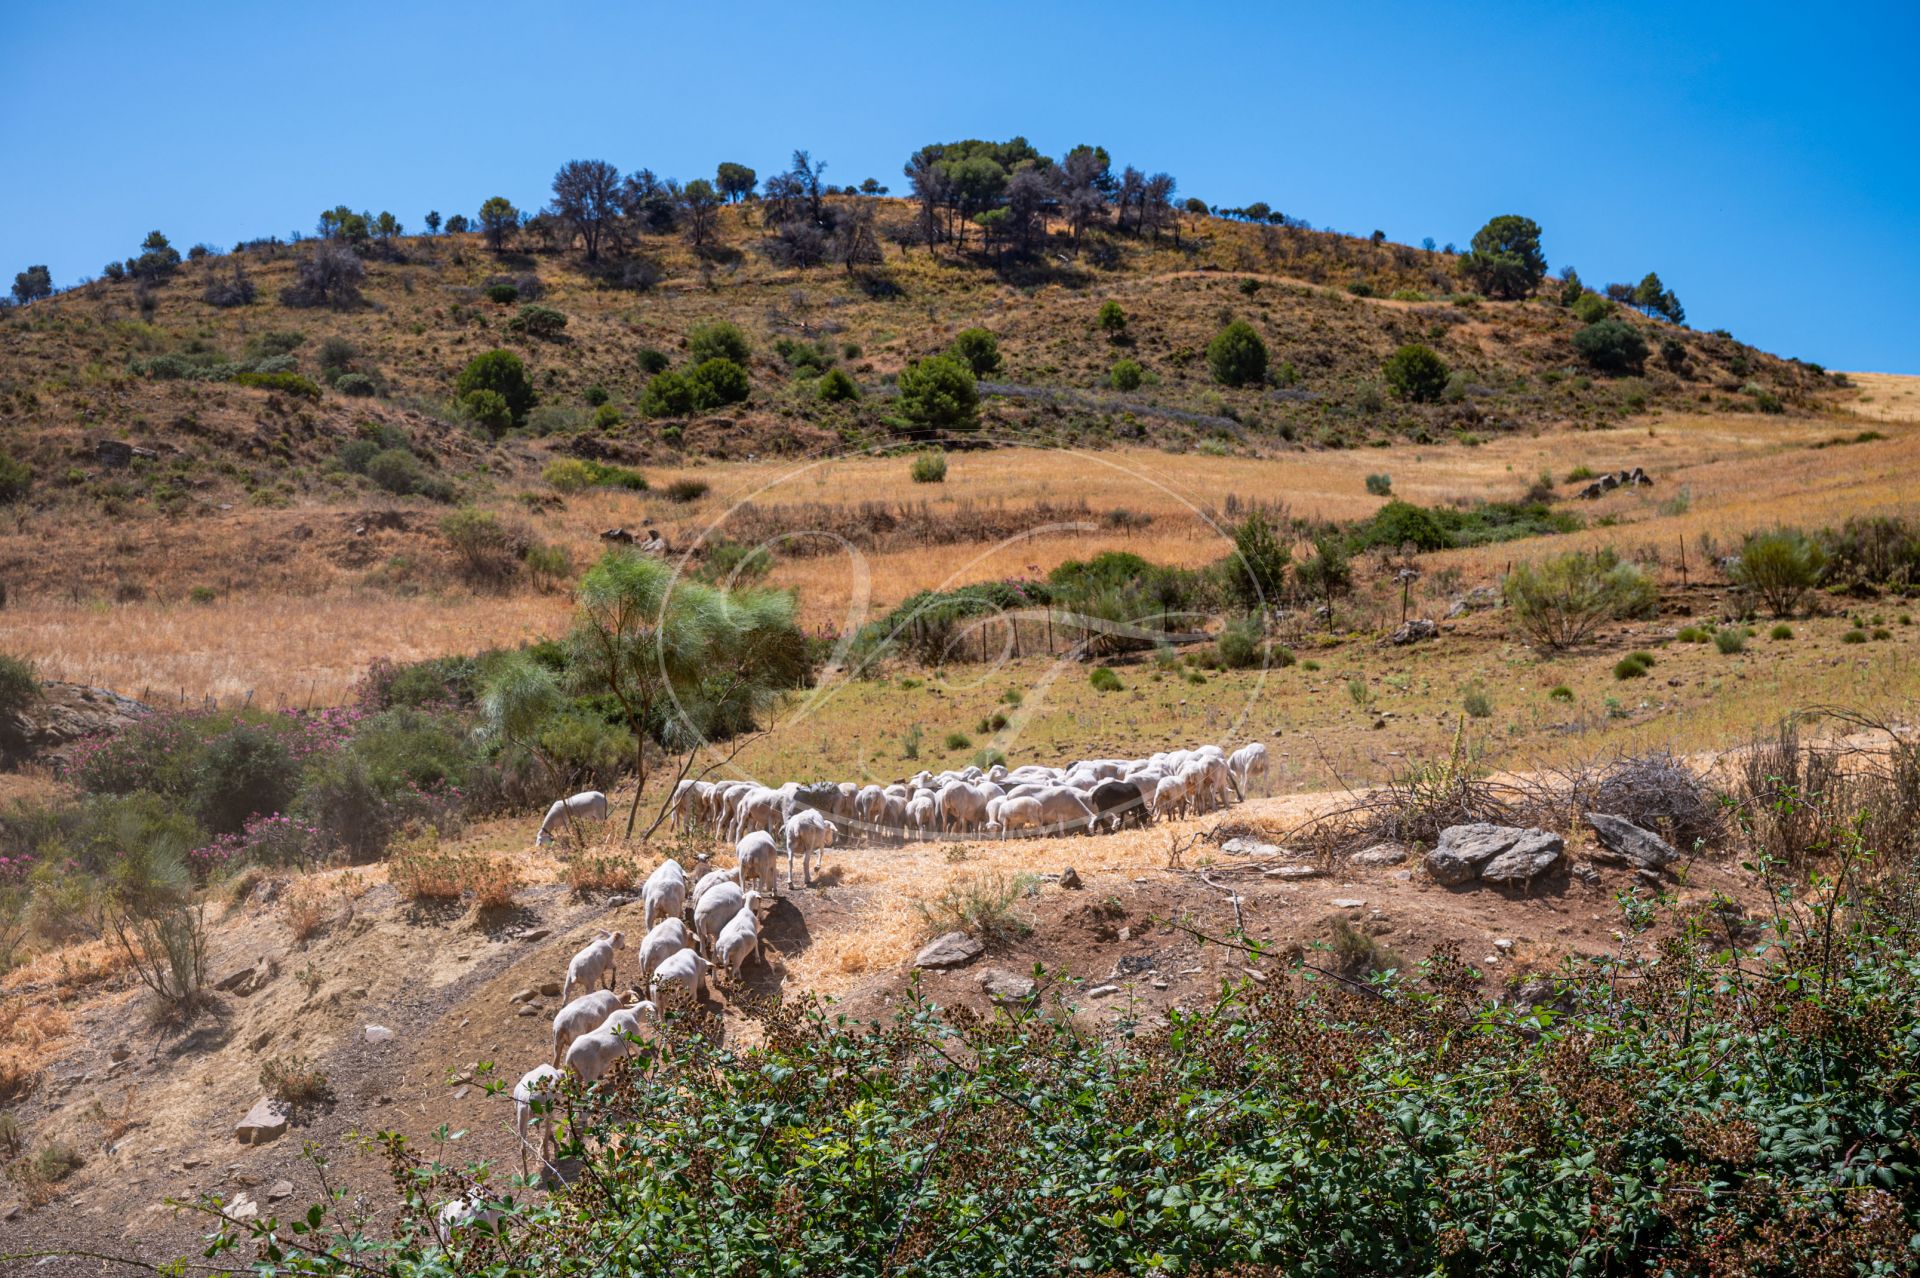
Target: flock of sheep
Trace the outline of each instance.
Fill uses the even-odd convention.
[[[524,1174],[530,1126],[557,1095],[565,1072],[592,1084],[651,1034],[663,1002],[696,1002],[704,993],[707,972],[719,965],[737,980],[745,963],[760,952],[760,920],[779,893],[777,857],[785,850],[788,887],[794,886],[796,856],[802,879],[810,885],[816,863],[845,829],[886,841],[961,835],[1007,836],[1096,831],[1209,811],[1246,796],[1268,777],[1268,751],[1254,742],[1229,754],[1213,744],[1143,758],[1083,760],[1063,768],[1032,765],[926,773],[886,786],[821,783],[768,787],[749,782],[682,781],[674,793],[671,811],[684,829],[734,841],[738,860],[731,870],[708,870],[691,885],[679,861],[666,859],[647,880],[642,892],[644,937],[637,948],[637,983],[624,1000],[615,990],[617,957],[627,946],[624,932],[604,932],[571,958],[553,1024],[552,1059],[526,1072],[511,1090]],[[592,790],[553,803],[535,840],[544,844],[573,819],[605,819],[606,795]],[[479,1198],[469,1195],[446,1205],[439,1214],[443,1230],[498,1221]],[[540,1158],[546,1164],[553,1139],[550,1124],[544,1122]]]

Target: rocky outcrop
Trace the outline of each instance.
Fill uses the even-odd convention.
[[[235,1137],[243,1144],[254,1145],[268,1143],[284,1135],[289,1125],[287,1105],[268,1097],[261,1097],[235,1127]]]
[[[100,733],[118,730],[148,712],[147,705],[105,689],[58,681],[43,681],[38,699],[17,713],[0,717],[0,761],[10,765],[31,761],[61,765],[67,762],[70,747],[79,740]]]
[[[924,946],[915,958],[915,968],[943,970],[964,966],[980,956],[985,950],[984,943],[962,931],[955,931],[937,938]]]
[[[1544,830],[1475,823],[1450,827],[1443,831],[1435,848],[1426,855],[1425,865],[1432,880],[1446,886],[1458,886],[1480,881],[1499,883],[1525,883],[1552,869],[1563,856],[1564,843],[1560,836]]]
[[[1652,486],[1653,482],[1641,466],[1603,475],[1594,480],[1576,494],[1579,499],[1593,500],[1616,488],[1625,487]]]
[[[1388,642],[1395,646],[1404,646],[1437,638],[1440,631],[1437,623],[1430,619],[1415,618],[1402,623],[1388,638]]]

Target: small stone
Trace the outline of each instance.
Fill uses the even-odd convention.
[[[1119,992],[1119,986],[1112,984],[1102,984],[1093,987],[1086,992],[1086,997],[1097,999],[1109,997]]]
[[[1287,865],[1264,870],[1264,877],[1283,880],[1301,880],[1319,877],[1324,873],[1316,866],[1307,865]]]
[[[550,980],[541,983],[538,987],[539,993],[543,996],[552,997],[557,996],[562,992],[563,982],[556,980]]]
[[[272,1030],[263,1030],[249,1042],[249,1050],[257,1053],[265,1049],[271,1042],[274,1036]]]
[[[281,1179],[273,1184],[266,1192],[266,1197],[269,1202],[277,1202],[291,1196],[294,1191],[294,1184],[289,1179]]]
[[[1679,859],[1679,853],[1664,838],[1623,818],[1603,813],[1585,813],[1585,821],[1594,829],[1600,848],[1597,857],[1629,863],[1640,869],[1658,870]]]
[[[1150,983],[1155,990],[1165,990],[1169,988],[1169,982],[1162,978],[1155,977]]]
[[[456,1101],[464,1100],[472,1090],[469,1085],[461,1085],[455,1089],[452,1095],[452,1099]]]
[[[378,1044],[388,1042],[395,1037],[394,1031],[383,1026],[377,1025],[369,1025],[365,1027],[364,1034],[365,1041],[370,1044]]]
[[[1335,908],[1351,909],[1364,907],[1366,903],[1364,899],[1358,898],[1342,897],[1344,898],[1335,898],[1330,902]]]
[[[1495,949],[1504,953],[1512,950],[1515,943],[1512,939],[1506,938],[1499,938],[1492,941]]]
[[[1062,872],[1059,878],[1060,887],[1067,890],[1078,890],[1084,886],[1081,878],[1073,867],[1068,866]]]
[[[1411,854],[1411,849],[1402,844],[1390,842],[1375,843],[1355,853],[1348,858],[1351,864],[1364,867],[1382,867],[1402,864]]]
[[[285,1106],[271,1098],[261,1097],[236,1126],[234,1135],[242,1144],[264,1144],[278,1138],[288,1130],[288,1120]]]
[[[521,990],[512,995],[509,1001],[514,1005],[531,1001],[539,996],[539,990],[529,987]]]
[[[1222,853],[1230,855],[1270,857],[1280,855],[1282,850],[1277,844],[1247,837],[1236,837],[1225,841],[1220,845]]]
[[[222,1208],[222,1215],[231,1220],[238,1221],[252,1219],[258,1215],[258,1205],[247,1195],[243,1193],[235,1195],[234,1199]]]
[[[944,970],[965,966],[985,952],[984,943],[962,931],[953,931],[930,941],[916,956],[914,966],[921,969]]]
[[[1031,978],[1016,975],[997,968],[981,973],[980,980],[983,990],[994,1003],[1003,1006],[1030,1002],[1036,996],[1037,987]]]
[[[536,942],[546,939],[550,934],[550,929],[545,927],[537,927],[520,933],[518,939],[524,942]]]
[[[1124,942],[1129,941],[1132,936],[1132,930],[1130,926],[1123,926],[1118,929],[1116,934],[1119,941]]]
[[[123,1062],[129,1059],[131,1055],[131,1049],[122,1044],[113,1047],[110,1052],[110,1058],[114,1063]]]
[[[606,900],[606,905],[610,908],[619,908],[630,904],[634,899],[630,894],[616,893],[609,896]]]
[[[526,1004],[519,1007],[516,1011],[516,1016],[525,1017],[535,1016],[540,1014],[540,1008],[530,1004]]]

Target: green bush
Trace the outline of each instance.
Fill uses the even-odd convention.
[[[1790,616],[1806,594],[1817,586],[1827,566],[1827,553],[1820,543],[1795,529],[1780,528],[1750,533],[1744,539],[1739,557],[1729,574],[1735,585],[1759,595],[1776,617]]]
[[[517,287],[509,283],[496,283],[488,286],[484,290],[487,297],[496,304],[509,305],[518,300],[519,294]]]
[[[1107,299],[1099,308],[1096,318],[1096,324],[1099,330],[1111,337],[1116,337],[1124,333],[1127,326],[1128,318],[1125,311],[1117,301]]]
[[[1611,373],[1640,372],[1648,353],[1648,346],[1636,328],[1622,320],[1611,318],[1587,325],[1574,334],[1573,344],[1577,352],[1595,369]]]
[[[288,372],[242,372],[235,375],[231,380],[238,385],[289,394],[316,401],[321,397],[321,389],[317,383],[300,374]]]
[[[589,407],[597,408],[608,403],[611,397],[608,391],[602,385],[594,384],[587,387],[584,391],[582,397]]]
[[[1713,637],[1713,632],[1705,627],[1690,625],[1680,629],[1676,635],[1677,641],[1684,643],[1693,643],[1702,644],[1710,642]]]
[[[240,831],[250,816],[281,813],[292,801],[299,783],[300,769],[281,734],[243,720],[209,741],[194,764],[190,804],[193,815],[206,830],[215,835]]]
[[[685,417],[696,411],[697,397],[693,386],[685,375],[677,372],[667,371],[656,374],[647,384],[638,403],[638,411],[648,418]]]
[[[351,397],[372,397],[378,393],[378,386],[369,375],[357,372],[344,373],[333,382],[334,388],[340,394]]]
[[[1268,666],[1268,643],[1259,617],[1248,615],[1233,619],[1224,626],[1215,644],[1220,664],[1227,669],[1248,669]]]
[[[1571,703],[1575,698],[1575,694],[1569,686],[1560,683],[1549,690],[1548,695],[1549,699],[1556,702]]]
[[[710,484],[704,480],[688,477],[671,480],[662,493],[671,501],[683,504],[695,501],[708,494],[711,490]]]
[[[910,424],[924,429],[943,430],[970,430],[977,426],[979,399],[975,375],[967,363],[950,356],[936,355],[909,364],[899,375],[898,382],[900,411]]]
[[[32,481],[32,473],[29,467],[4,452],[0,452],[0,504],[14,504],[24,499],[30,490]]]
[[[910,477],[912,482],[922,484],[943,483],[947,475],[947,459],[945,453],[940,451],[927,451],[915,456],[910,467]]]
[[[40,700],[41,687],[33,667],[29,662],[6,654],[0,654],[0,724],[29,709]]]
[[[524,363],[519,356],[509,351],[496,349],[476,356],[463,368],[456,381],[456,395],[463,400],[474,391],[489,391],[499,395],[507,405],[513,425],[520,424],[537,399]]]
[[[1482,719],[1490,717],[1494,710],[1494,704],[1491,696],[1484,686],[1475,681],[1466,688],[1463,695],[1463,710],[1471,718]]]
[[[1100,666],[1093,669],[1089,677],[1090,684],[1096,691],[1104,693],[1121,691],[1124,686],[1115,672],[1108,667]]]
[[[648,483],[641,473],[626,467],[590,459],[560,458],[549,462],[542,472],[542,478],[559,492],[576,493],[590,487],[612,487],[635,491],[647,491]]]
[[[1773,626],[1769,632],[1769,638],[1776,641],[1792,640],[1794,632],[1791,627],[1783,622]]]
[[[1209,368],[1214,380],[1226,386],[1237,387],[1260,384],[1264,380],[1268,364],[1268,351],[1264,341],[1253,327],[1244,321],[1235,320],[1221,329],[1209,343],[1206,351]]]
[[[544,306],[531,304],[523,306],[508,324],[509,330],[544,340],[557,339],[564,331],[568,322],[567,316],[558,310]]]
[[[944,745],[947,750],[954,751],[972,748],[973,742],[965,733],[958,731],[948,733],[944,740]]]
[[[1503,592],[1516,627],[1529,642],[1542,649],[1559,650],[1585,642],[1603,622],[1652,614],[1659,595],[1654,581],[1638,566],[1620,561],[1610,548],[1592,552],[1579,551],[1532,563],[1518,563],[1505,580]]]
[[[997,338],[992,332],[982,327],[971,327],[960,332],[949,347],[948,354],[966,364],[976,377],[983,377],[999,370],[1002,363]]]
[[[1619,660],[1613,668],[1614,678],[1622,681],[1646,676],[1649,672],[1649,664],[1641,660],[1639,654],[1633,654]]]
[[[1849,630],[1841,636],[1841,642],[1845,644],[1863,644],[1868,642],[1868,636],[1864,631],[1856,627]]]
[[[1383,370],[1387,383],[1401,398],[1420,403],[1437,402],[1447,387],[1450,371],[1445,362],[1430,348],[1420,343],[1403,345],[1386,361]]]
[[[1574,316],[1584,324],[1596,323],[1610,316],[1614,308],[1613,303],[1600,295],[1590,292],[1583,292],[1570,308]]]
[[[642,347],[636,354],[636,362],[641,371],[649,376],[656,375],[666,370],[671,364],[671,358],[664,352],[652,347]]]
[[[692,364],[698,365],[714,359],[725,359],[743,368],[750,362],[751,348],[743,332],[735,325],[726,321],[717,321],[695,326],[687,335]]]
[[[820,378],[816,390],[817,397],[823,402],[832,403],[852,401],[861,398],[860,387],[849,374],[838,368],[828,369]]]
[[[1364,482],[1366,492],[1370,495],[1382,497],[1390,497],[1392,490],[1392,483],[1390,475],[1384,473],[1368,474]]]
[[[375,453],[365,463],[364,473],[377,486],[396,495],[408,495],[422,491],[428,480],[426,472],[414,454],[404,449],[387,449]]]
[[[505,434],[514,424],[513,414],[505,398],[497,392],[486,389],[475,389],[461,396],[460,409],[466,419],[495,439]]]
[[[1139,389],[1145,378],[1145,371],[1141,364],[1130,358],[1124,358],[1115,362],[1109,374],[1109,382],[1113,389],[1125,392],[1130,392]]]
[[[1714,637],[1715,646],[1722,655],[1733,655],[1742,652],[1748,635],[1743,628],[1734,627],[1718,631]]]
[[[1234,554],[1224,563],[1226,589],[1248,611],[1276,606],[1284,597],[1291,550],[1264,511],[1256,509],[1233,528]]]
[[[700,409],[710,409],[741,402],[747,399],[750,392],[749,378],[745,368],[738,362],[723,357],[713,357],[698,363],[687,375],[687,382],[694,398],[695,406]]]

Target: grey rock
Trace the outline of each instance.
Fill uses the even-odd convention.
[[[1496,608],[1502,599],[1498,588],[1487,586],[1480,586],[1452,600],[1448,614],[1449,618],[1455,618],[1468,613]]]
[[[281,1179],[273,1184],[266,1192],[266,1199],[270,1202],[278,1202],[292,1195],[295,1187],[289,1179]]]
[[[121,1043],[110,1050],[110,1059],[115,1062],[123,1062],[129,1059],[131,1055],[131,1049]]]
[[[1276,844],[1248,837],[1236,837],[1227,840],[1220,845],[1222,853],[1230,855],[1270,857],[1281,855],[1283,850]]]
[[[511,996],[509,1002],[515,1004],[530,1002],[539,997],[539,991],[531,986],[522,989]]]
[[[539,993],[543,996],[557,996],[562,992],[563,982],[556,980],[550,980],[542,983],[538,986]]]
[[[1434,620],[1422,618],[1413,618],[1403,623],[1389,637],[1388,642],[1395,646],[1405,646],[1419,642],[1437,639],[1440,630]]]
[[[527,942],[535,942],[545,939],[550,933],[550,929],[543,927],[538,927],[526,931],[519,934],[518,939]]]
[[[242,1144],[261,1144],[268,1143],[284,1135],[288,1128],[287,1107],[283,1104],[269,1097],[261,1097],[235,1127],[235,1136]]]
[[[1320,877],[1323,873],[1317,866],[1300,864],[1277,867],[1264,871],[1264,877],[1282,880],[1299,880]]]
[[[1084,886],[1081,878],[1073,867],[1067,866],[1059,876],[1059,886],[1064,889],[1071,890],[1078,890]]]
[[[980,979],[983,990],[992,1002],[1002,1006],[1025,1004],[1033,1000],[1037,993],[1037,987],[1032,979],[995,968],[982,973]]]
[[[370,1044],[378,1044],[390,1041],[395,1037],[394,1031],[384,1026],[369,1024],[364,1028],[364,1040]]]
[[[1119,992],[1119,986],[1112,984],[1102,984],[1090,988],[1086,993],[1086,997],[1097,999],[1109,997]]]
[[[1584,819],[1595,832],[1601,851],[1598,855],[1603,859],[1623,861],[1641,869],[1660,870],[1678,859],[1679,854],[1664,838],[1623,818],[1608,814],[1588,812]]]
[[[239,1193],[228,1203],[222,1207],[221,1214],[230,1220],[237,1221],[252,1219],[258,1215],[258,1204],[245,1193]]]
[[[1344,897],[1332,899],[1330,903],[1336,908],[1349,909],[1362,908],[1366,905],[1365,899]]]
[[[1413,850],[1402,844],[1390,842],[1383,842],[1372,845],[1349,856],[1350,864],[1363,867],[1388,867],[1406,862]]]
[[[1526,881],[1558,862],[1564,847],[1563,839],[1547,831],[1501,826],[1488,823],[1473,823],[1446,828],[1442,833],[1436,847],[1426,855],[1425,864],[1431,878],[1442,885],[1455,886],[1482,879],[1498,882]]]
[[[1521,831],[1521,837],[1507,850],[1482,867],[1480,876],[1481,882],[1504,883],[1525,883],[1547,872],[1561,861],[1565,843],[1559,835],[1540,830]]]
[[[984,954],[985,944],[961,931],[955,931],[936,938],[920,950],[915,959],[914,966],[922,969],[945,970],[964,966]]]
[[[541,1009],[535,1005],[529,1004],[523,1004],[516,1010],[516,1015],[522,1017],[536,1016],[540,1014]]]

